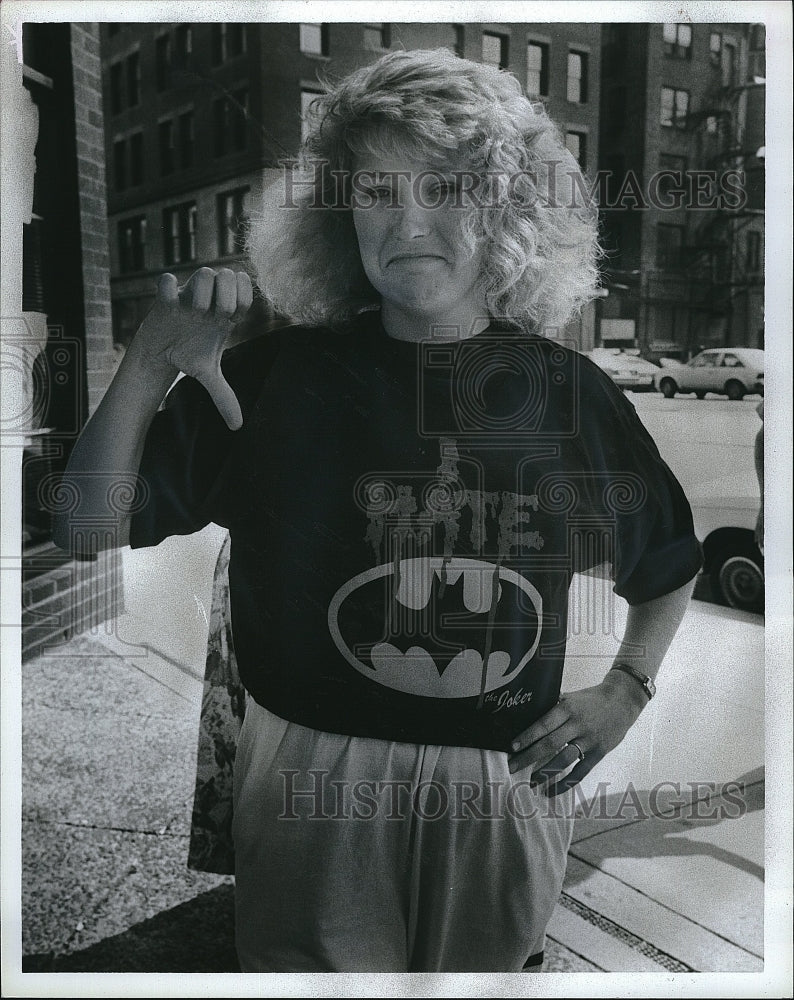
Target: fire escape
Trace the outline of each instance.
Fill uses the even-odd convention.
[[[687,124],[693,138],[692,148],[695,168],[714,173],[713,203],[710,207],[690,212],[686,246],[686,272],[688,276],[690,315],[688,350],[692,353],[704,340],[704,331],[717,320],[724,324],[724,344],[749,345],[755,332],[736,328],[737,304],[754,292],[763,293],[763,264],[747,252],[747,230],[764,212],[763,148],[764,122],[763,67],[752,82],[737,84],[718,80],[705,95],[700,108],[689,116]],[[750,65],[743,75],[747,80],[754,67]],[[762,54],[750,51],[750,56]]]

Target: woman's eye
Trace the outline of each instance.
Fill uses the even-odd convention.
[[[432,183],[429,189],[429,194],[437,198],[446,197],[452,194],[456,191],[456,185],[454,181],[440,180]]]

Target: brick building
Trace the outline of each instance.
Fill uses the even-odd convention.
[[[115,368],[111,321],[103,122],[98,28],[95,24],[24,23],[17,80],[4,62],[4,105],[16,107],[17,121],[4,121],[4,193],[14,192],[4,203],[4,247],[22,252],[3,254],[4,351],[22,366],[19,412],[11,420],[21,452],[21,497],[22,653],[26,656],[109,618],[122,606],[119,561],[115,553],[82,562],[72,561],[51,542],[50,517],[55,504],[80,501],[55,487],[78,432],[108,387]],[[18,177],[7,188],[5,172],[13,161]],[[23,137],[27,146],[22,159],[14,159]],[[3,430],[8,430],[6,409]]]
[[[600,168],[610,175],[603,215],[607,248],[606,283],[610,295],[599,302],[599,342],[638,348],[648,357],[668,355],[686,358],[700,346],[763,346],[763,286],[764,226],[763,171],[765,70],[763,25],[689,22],[678,24],[611,24],[603,28]]]
[[[473,60],[492,62],[515,73],[530,97],[544,102],[565,133],[567,145],[590,173],[597,165],[600,74],[600,24],[551,24],[351,23],[307,24],[130,23],[101,25],[107,159],[110,178],[108,204],[110,232],[114,337],[126,345],[152,302],[155,278],[166,269],[183,281],[197,265],[240,266],[238,223],[277,169],[278,161],[297,154],[305,111],[320,88],[321,75],[340,76],[390,50],[445,47]],[[590,306],[569,332],[585,348],[593,345],[595,308]]]

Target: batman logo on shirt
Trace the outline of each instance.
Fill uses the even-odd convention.
[[[335,594],[328,609],[328,626],[335,645],[350,665],[368,678],[391,689],[418,696],[442,698],[477,697],[507,685],[518,676],[536,652],[541,636],[542,596],[523,576],[508,567],[482,560],[439,556],[397,560],[374,567],[346,582]]]

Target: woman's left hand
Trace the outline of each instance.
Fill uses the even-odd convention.
[[[579,783],[609,752],[619,745],[647,703],[646,695],[634,679],[619,671],[610,671],[600,684],[563,695],[554,707],[514,740],[509,758],[509,769],[512,774],[532,764],[539,765],[532,777],[532,784],[547,785],[545,794],[552,796],[562,793]],[[573,764],[577,765],[563,778],[559,777]]]

